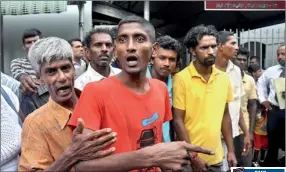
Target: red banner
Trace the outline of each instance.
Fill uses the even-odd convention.
[[[205,10],[224,11],[285,11],[285,1],[205,1]]]

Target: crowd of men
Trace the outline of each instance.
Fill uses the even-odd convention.
[[[285,157],[278,159],[279,149],[285,150],[285,109],[280,109],[277,97],[281,95],[285,99],[285,91],[279,92],[275,89],[274,80],[285,77],[285,45],[281,45],[277,50],[278,64],[265,70],[260,65],[260,58],[255,56],[250,57],[250,52],[245,47],[239,47],[234,33],[226,31],[217,31],[214,26],[199,25],[190,29],[185,36],[184,45],[188,52],[195,59],[185,68],[179,71],[181,53],[183,46],[179,41],[167,35],[156,38],[154,26],[142,17],[130,16],[120,20],[116,34],[105,28],[92,29],[83,40],[77,39],[66,40],[56,37],[44,37],[38,29],[27,29],[22,36],[23,47],[28,56],[11,60],[11,77],[1,72],[1,171],[81,171],[120,172],[127,171],[138,172],[181,171],[212,171],[216,172],[227,171],[232,167],[269,166],[285,166]]]

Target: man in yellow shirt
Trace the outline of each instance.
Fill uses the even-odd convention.
[[[256,101],[257,101],[256,86],[254,78],[247,74],[246,75],[248,57],[249,57],[249,50],[243,47],[240,47],[237,56],[233,58],[233,62],[241,69],[241,71],[243,86],[245,94],[242,96],[241,101],[241,109],[246,126],[249,132],[250,138],[252,141],[253,139],[253,135],[255,124],[255,119],[257,110],[257,106]],[[252,155],[251,153],[246,154],[244,157],[241,156],[243,151],[244,135],[241,129],[239,127],[239,135],[237,140],[235,140],[235,149],[236,157],[238,161],[238,165],[240,165],[243,167],[251,167]]]
[[[174,126],[175,131],[179,140],[198,145],[211,149],[217,153],[213,156],[206,156],[202,154],[198,155],[191,153],[191,160],[193,171],[204,171],[208,170],[215,171],[222,171],[223,150],[221,140],[221,131],[226,141],[228,150],[227,158],[230,165],[236,166],[236,160],[234,152],[233,144],[231,120],[228,109],[228,102],[232,101],[232,92],[230,82],[228,77],[225,73],[218,70],[212,65],[215,63],[215,57],[217,50],[217,30],[212,26],[199,25],[191,29],[187,34],[185,38],[184,43],[187,47],[190,54],[195,57],[195,60],[186,68],[174,76],[173,85],[173,104],[174,110],[173,114]]]

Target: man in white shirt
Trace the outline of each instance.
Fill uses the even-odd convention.
[[[232,32],[224,31],[220,31],[218,37],[218,49],[216,57],[215,67],[224,72],[229,76],[233,94],[234,101],[228,103],[230,116],[231,116],[233,133],[234,143],[236,143],[239,135],[239,125],[242,130],[244,134],[243,156],[244,155],[248,154],[249,150],[251,146],[250,140],[249,133],[244,120],[241,109],[241,99],[244,94],[244,92],[242,80],[241,71],[238,66],[233,64],[230,59],[236,56],[238,52],[238,48],[237,41]],[[225,167],[227,162],[224,159],[224,165]],[[223,140],[223,145],[226,150],[225,143]]]
[[[83,73],[80,77],[76,79],[75,84],[75,88],[76,88],[82,91],[86,84],[90,82],[98,81],[108,77],[111,76],[115,75],[121,72],[121,70],[116,68],[114,68],[110,65],[113,54],[114,47],[113,42],[113,40],[110,31],[106,29],[102,28],[98,28],[90,31],[85,38],[85,40],[87,51],[87,57],[90,63],[86,72]]]
[[[258,80],[257,85],[257,90],[258,98],[261,104],[268,110],[267,123],[268,145],[268,152],[265,161],[265,166],[277,166],[278,164],[277,160],[278,156],[278,151],[281,147],[285,149],[285,109],[280,109],[277,99],[277,93],[274,84],[274,80],[281,77],[285,78],[285,45],[281,45],[277,51],[277,59],[279,64],[268,68],[262,75]],[[284,97],[285,99],[285,90],[284,92]]]

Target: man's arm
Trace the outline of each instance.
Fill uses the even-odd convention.
[[[265,71],[259,79],[258,79],[256,87],[257,89],[257,93],[259,102],[263,105],[264,105],[265,108],[270,110],[271,108],[270,104],[268,100],[268,96],[269,80],[267,76],[267,71]]]
[[[244,146],[242,154],[243,156],[247,155],[251,147],[250,138],[249,132],[245,123],[245,122],[242,111],[240,109],[239,125],[244,134]]]
[[[186,128],[185,129],[184,120],[185,114],[185,110],[181,110],[176,108],[173,108],[173,124],[176,135],[178,140],[188,142],[186,143],[190,143],[190,140],[189,135]]]
[[[249,116],[250,124],[249,129],[249,133],[252,135],[254,131],[255,127],[256,116],[257,108],[257,104],[256,99],[249,99],[248,102]]]
[[[214,153],[210,151],[197,146],[193,146],[184,142],[171,142],[169,143],[162,143],[151,146],[135,151],[125,153],[121,153],[108,156],[103,158],[86,161],[82,161],[75,166],[76,171],[79,172],[91,171],[96,172],[115,172],[130,171],[130,170],[146,168],[151,167],[159,167],[163,169],[172,170],[176,171],[181,168],[183,164],[190,163],[185,159],[189,156],[187,152],[190,151],[212,155]],[[84,128],[84,133],[89,133],[93,132],[92,130]]]
[[[27,75],[22,67],[22,65],[20,59],[21,58],[17,58],[17,59],[12,60],[10,66],[10,68],[13,78],[19,81],[19,79],[22,74],[26,74]]]

